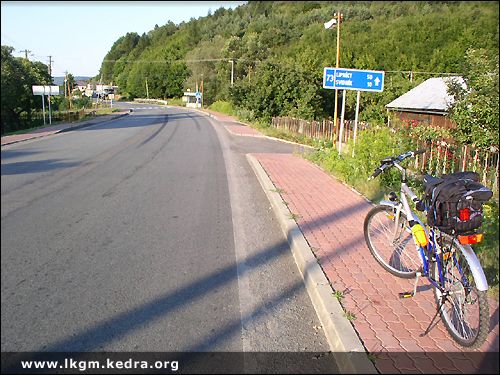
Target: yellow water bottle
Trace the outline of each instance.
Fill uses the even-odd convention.
[[[414,239],[417,245],[424,247],[428,245],[428,240],[424,229],[420,224],[416,224],[411,227],[411,230],[413,234]]]

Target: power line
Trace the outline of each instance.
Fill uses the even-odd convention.
[[[236,61],[242,61],[259,63],[263,61],[257,61],[239,58],[240,59],[232,58],[218,58],[216,59],[189,59],[167,60],[103,60],[103,62],[111,63],[115,63],[119,61],[127,63],[157,63],[180,62],[206,62],[225,61],[230,62],[231,60]]]
[[[459,73],[453,73],[435,72],[427,72],[409,71],[384,71],[387,73],[396,73],[415,74],[421,74],[440,75],[459,75]]]
[[[217,58],[215,59],[183,59],[168,61],[170,60],[103,60],[103,63],[115,63],[119,61],[127,63],[156,63],[179,62],[207,62],[224,61],[231,62],[231,60],[236,61],[243,61],[247,62],[260,63],[264,61],[258,60],[258,61],[240,58]],[[459,75],[459,73],[437,72],[424,72],[418,71],[404,70],[398,71],[392,70],[390,71],[385,71],[385,73],[393,73],[416,74],[444,75]],[[274,61],[271,63],[275,64],[278,63]]]
[[[21,43],[19,43],[13,39],[9,36],[2,32],[1,35],[2,37],[7,39],[11,41],[13,43],[17,45],[21,45]]]

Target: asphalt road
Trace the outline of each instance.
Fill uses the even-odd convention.
[[[266,197],[245,158],[247,152],[293,152],[298,147],[267,139],[233,136],[219,123],[195,111],[177,108],[126,104],[136,109],[128,116],[102,124],[1,148],[1,351],[74,351],[189,352],[212,351],[237,352],[327,352],[329,348],[286,241],[281,232]],[[250,372],[268,367],[279,369],[282,363],[246,364]]]

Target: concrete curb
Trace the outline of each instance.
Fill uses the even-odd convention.
[[[246,156],[272,206],[284,234],[289,242],[294,258],[303,278],[307,290],[324,330],[329,345],[332,352],[352,353],[352,355],[345,355],[339,356],[337,364],[341,373],[377,374],[378,372],[373,364],[366,355],[360,355],[360,353],[367,353],[365,349],[352,326],[346,318],[342,307],[337,299],[332,295],[333,289],[317,261],[311,249],[294,219],[290,217],[290,212],[270,179],[256,158],[250,154]]]
[[[290,144],[291,144],[311,149],[315,149],[315,147],[299,143],[279,138],[268,136],[264,135],[265,138],[272,140],[283,142]]]

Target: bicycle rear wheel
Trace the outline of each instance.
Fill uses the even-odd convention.
[[[443,279],[443,291],[435,287],[434,291],[442,319],[450,335],[462,346],[473,348],[478,348],[483,344],[488,333],[489,321],[489,307],[485,291],[479,291],[476,286],[476,281],[471,271],[471,266],[467,258],[464,254],[464,247],[455,240],[446,239],[441,246],[443,257],[442,265]],[[439,269],[436,261],[433,268],[433,276],[435,280],[439,280]]]
[[[394,275],[403,278],[415,278],[417,270],[422,266],[420,255],[414,244],[411,231],[409,227],[404,213],[400,213],[398,224],[396,227],[396,216],[393,208],[386,206],[379,205],[371,209],[367,215],[364,222],[364,232],[365,240],[371,253],[380,265],[389,272]]]

